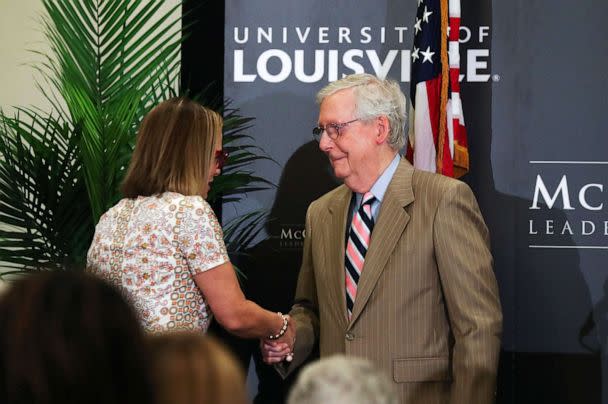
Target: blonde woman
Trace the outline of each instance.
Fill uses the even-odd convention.
[[[214,177],[219,174],[226,156],[222,149],[222,119],[219,114],[185,98],[176,98],[161,103],[146,116],[141,125],[132,159],[122,187],[124,198],[101,217],[87,258],[87,269],[119,286],[134,306],[145,329],[150,333],[184,329],[205,332],[213,315],[227,330],[240,337],[280,339],[288,327],[288,316],[264,310],[244,297],[226,252],[221,228],[210,206],[205,200]]]

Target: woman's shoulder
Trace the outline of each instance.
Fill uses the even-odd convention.
[[[181,211],[195,211],[200,213],[210,213],[212,210],[209,204],[205,199],[198,195],[185,195],[174,192],[166,192],[158,196],[164,206],[170,206],[174,209],[177,209]]]
[[[178,204],[178,205],[187,206],[199,207],[204,206],[209,206],[208,202],[203,198],[199,195],[184,195],[180,193],[172,192],[166,192],[159,195],[158,198],[169,203]]]
[[[112,218],[117,218],[120,214],[126,210],[133,210],[137,217],[154,215],[154,212],[166,212],[173,215],[177,212],[195,212],[199,215],[208,214],[213,211],[208,202],[200,196],[194,195],[185,195],[174,192],[163,192],[165,193],[149,196],[142,196],[133,199],[125,198],[121,200],[102,216],[107,219]]]
[[[173,213],[176,218],[187,220],[179,220],[182,227],[182,232],[189,228],[194,229],[201,227],[207,228],[210,226],[214,228],[216,233],[221,234],[221,230],[217,219],[213,210],[207,201],[199,195],[187,195],[171,192],[166,192],[160,196],[164,201],[165,206],[170,206],[169,210]]]
[[[133,199],[125,198],[123,198],[105,212],[100,219],[108,218],[118,216],[128,205],[132,204]]]

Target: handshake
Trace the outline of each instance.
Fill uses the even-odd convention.
[[[280,331],[276,334],[260,340],[260,347],[262,354],[263,361],[267,364],[276,364],[285,361],[290,363],[293,359],[294,352],[293,351],[296,339],[296,332],[294,323],[290,320],[290,316],[279,313],[284,322]]]

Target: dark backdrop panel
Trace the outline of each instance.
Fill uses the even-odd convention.
[[[608,83],[604,69],[608,56],[604,38],[607,32],[603,19],[608,5],[600,1],[573,2],[559,0],[548,2],[494,2],[493,71],[500,74],[501,80],[493,85],[491,158],[493,170],[494,202],[486,208],[493,233],[496,268],[500,278],[507,319],[503,346],[510,352],[509,368],[503,368],[512,378],[511,393],[518,402],[608,402],[601,388],[605,373],[606,261],[608,233],[605,227],[607,200],[604,190],[607,176],[606,153],[608,149],[605,120],[601,119],[608,102],[605,95]],[[548,198],[541,193],[541,182],[546,189]]]
[[[508,403],[587,403],[608,402],[601,394],[605,376],[607,286],[605,269],[608,237],[605,158],[608,140],[603,113],[607,105],[606,49],[604,19],[608,6],[599,0],[571,1],[511,2],[462,0],[462,95],[471,153],[471,172],[464,178],[473,188],[492,234],[492,247],[505,319],[497,401]],[[192,40],[184,48],[184,80],[201,89],[210,82],[223,83],[223,91],[244,114],[257,118],[250,133],[274,160],[257,164],[254,171],[278,185],[269,192],[251,193],[242,205],[224,205],[224,220],[255,208],[268,208],[273,219],[266,225],[266,238],[253,251],[243,267],[249,276],[244,288],[249,296],[272,310],[287,310],[292,300],[301,255],[303,220],[308,203],[336,185],[326,160],[310,137],[310,129],[316,122],[318,109],[313,95],[331,79],[357,69],[384,74],[402,82],[406,95],[409,84],[408,66],[416,1],[389,0],[360,2],[315,0],[309,1],[231,0],[210,3],[192,12],[199,19]],[[260,380],[269,402],[279,402],[286,388],[269,369],[260,366]],[[257,351],[255,342],[244,342],[243,357]]]

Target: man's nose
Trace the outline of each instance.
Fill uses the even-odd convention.
[[[329,136],[327,134],[324,130],[319,141],[319,147],[321,151],[326,152],[330,150],[333,143]]]

